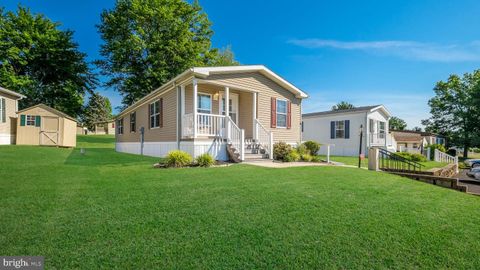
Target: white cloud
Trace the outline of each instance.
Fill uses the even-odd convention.
[[[480,41],[476,41],[466,44],[444,44],[426,43],[411,41],[400,41],[396,40],[384,41],[345,41],[318,39],[292,39],[287,42],[302,47],[311,49],[330,48],[341,50],[358,50],[373,53],[377,53],[397,56],[408,59],[441,62],[453,62],[476,61],[480,61]]]

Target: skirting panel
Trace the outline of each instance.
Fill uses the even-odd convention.
[[[222,142],[217,142],[213,140],[209,140],[207,141],[190,141],[180,142],[180,150],[187,152],[195,158],[202,154],[207,153],[211,154],[216,160],[228,160],[228,157],[226,149],[226,143]],[[177,142],[144,142],[143,154],[147,156],[164,157],[172,150],[177,150]],[[141,144],[138,142],[117,142],[115,145],[115,150],[119,152],[135,154],[141,154]]]
[[[14,136],[13,136],[9,134],[0,134],[0,145],[7,145],[14,144]]]

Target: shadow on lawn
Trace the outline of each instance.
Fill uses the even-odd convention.
[[[80,148],[75,148],[70,154],[65,161],[64,164],[68,165],[83,166],[93,166],[91,167],[100,166],[110,165],[121,166],[126,166],[146,164],[153,164],[159,161],[158,158],[136,155],[132,154],[118,153],[113,150],[115,149],[91,147],[93,148],[84,148],[85,151],[84,154],[81,153]]]

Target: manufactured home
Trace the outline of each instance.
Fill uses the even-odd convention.
[[[17,136],[16,143],[19,145],[36,145],[51,146],[72,147],[76,147],[76,140],[77,122],[74,118],[69,116],[64,113],[43,104],[39,104],[34,106],[18,111],[19,119],[17,122]]]
[[[327,150],[327,145],[330,145],[330,154],[341,156],[357,156],[360,154],[367,155],[369,147],[381,147],[393,151],[395,150],[389,132],[389,127],[388,122],[391,116],[390,112],[382,105],[375,105],[343,110],[335,110],[303,114],[303,141],[311,140],[316,141],[323,145],[320,149],[320,154],[326,154]],[[362,138],[359,137],[362,133]]]
[[[262,65],[254,66],[208,67],[195,67],[187,70],[127,108],[116,117],[116,151],[162,157],[170,151],[178,149],[188,152],[195,157],[204,153],[210,153],[216,160],[227,160],[231,158],[227,152],[237,154],[240,161],[250,157],[263,158],[272,158],[273,143],[283,141],[294,145],[301,141],[301,110],[302,100],[308,96],[303,91]],[[258,152],[251,149],[261,149]]]
[[[16,123],[17,117],[18,105],[18,101],[26,97],[13,91],[0,87],[0,145],[6,145],[15,143],[16,135]]]

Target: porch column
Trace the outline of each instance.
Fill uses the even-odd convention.
[[[257,140],[258,133],[256,121],[257,117],[257,93],[252,93],[253,95],[253,105],[252,107],[253,111],[252,116],[253,114],[253,139]]]
[[[225,120],[226,134],[226,138],[228,139],[230,138],[230,134],[229,115],[229,87],[225,87],[225,103],[224,101],[225,107]]]
[[[193,88],[193,137],[196,138],[197,138],[197,109],[198,89],[197,80],[195,79],[194,78],[192,82]]]

